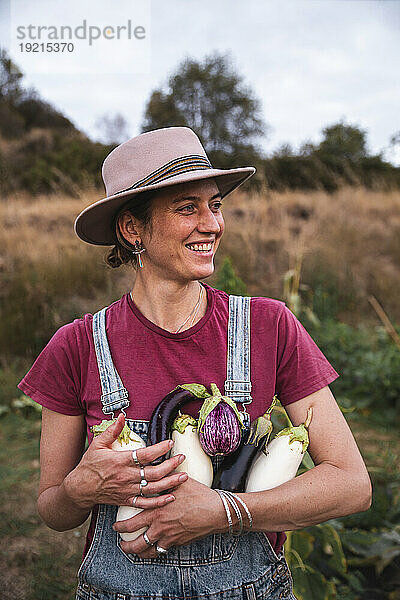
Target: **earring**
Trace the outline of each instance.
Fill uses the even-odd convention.
[[[143,246],[142,242],[139,242],[139,240],[136,240],[135,243],[135,250],[132,250],[132,253],[136,255],[138,255],[139,267],[143,269],[143,265],[140,254],[146,250]]]

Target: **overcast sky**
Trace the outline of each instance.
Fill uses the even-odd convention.
[[[128,122],[131,136],[139,134],[145,105],[153,89],[165,85],[167,78],[186,56],[201,59],[212,51],[230,52],[236,69],[261,101],[264,117],[271,129],[262,147],[268,152],[287,142],[295,148],[307,140],[318,142],[322,128],[341,119],[367,130],[370,151],[377,152],[388,146],[391,135],[400,130],[400,83],[399,78],[400,50],[400,0],[371,1],[329,0],[202,0],[113,0],[75,0],[67,2],[59,0],[0,0],[1,42],[11,53],[11,57],[25,73],[25,84],[34,86],[45,100],[49,101],[95,140],[99,136],[94,123],[102,114],[122,113]],[[85,19],[91,24],[106,25],[125,24],[130,18],[133,26],[143,26],[146,31],[145,39],[95,41],[83,51],[87,54],[69,53],[69,70],[58,56],[57,64],[43,53],[21,56],[15,34],[15,26],[38,19],[44,25],[57,22],[60,15],[63,23],[77,26]],[[386,154],[388,158],[400,165],[400,148],[396,154]],[[85,62],[89,55],[93,58],[88,67]]]

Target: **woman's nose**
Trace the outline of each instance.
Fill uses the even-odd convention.
[[[204,231],[216,233],[220,232],[221,226],[216,214],[209,208],[207,208],[199,212],[198,227],[199,231]]]

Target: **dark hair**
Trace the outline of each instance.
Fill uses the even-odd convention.
[[[121,215],[128,212],[134,217],[139,220],[143,227],[151,232],[152,206],[152,201],[157,191],[146,191],[138,194],[129,199],[128,201],[116,214],[113,221],[113,228],[115,232],[116,242],[114,246],[105,257],[106,263],[113,268],[117,268],[123,264],[131,264],[135,269],[139,267],[138,254],[132,254],[132,250],[134,250],[134,246],[127,241],[121,234],[118,224],[118,220]]]

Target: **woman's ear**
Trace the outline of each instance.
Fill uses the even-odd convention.
[[[118,219],[118,223],[120,231],[123,237],[128,241],[134,245],[136,239],[140,236],[138,225],[136,220],[129,211],[127,211],[120,215]]]

